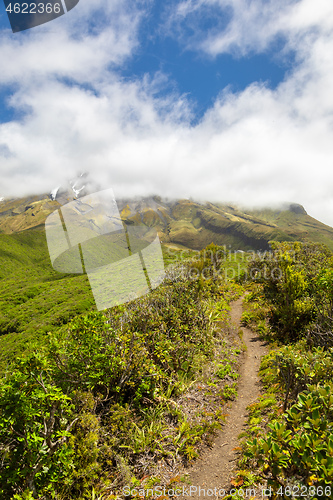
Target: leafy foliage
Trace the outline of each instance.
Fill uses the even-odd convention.
[[[272,251],[254,259],[250,265],[250,275],[263,284],[264,295],[270,304],[270,323],[280,339],[287,341],[293,341],[305,336],[308,332],[315,331],[317,327],[331,327],[332,307],[332,291],[330,278],[333,264],[331,251],[326,246],[307,243],[283,243],[271,242]]]
[[[1,400],[0,405],[0,493],[7,498],[39,498],[90,499],[93,490],[100,493],[133,482],[146,468],[140,463],[148,455],[158,460],[170,457],[181,457],[189,461],[197,456],[196,445],[216,428],[219,419],[188,421],[172,399],[193,382],[208,361],[213,360],[216,344],[221,341],[214,326],[214,318],[225,319],[229,301],[242,291],[240,285],[226,284],[211,271],[206,279],[169,278],[164,285],[150,294],[126,306],[120,306],[104,313],[92,312],[76,317],[65,327],[50,332],[43,344],[36,344],[33,352],[18,360],[11,372],[7,372],[0,383]],[[235,387],[225,389],[225,399],[232,398],[236,392]]]
[[[48,365],[46,360],[36,355],[25,361],[20,362],[15,372],[2,381],[0,388],[0,449],[2,457],[1,470],[1,482],[0,491],[2,495],[7,497],[17,490],[18,484],[23,492],[27,488],[35,495],[39,491],[46,491],[52,489],[52,483],[65,479],[67,470],[71,465],[72,461],[71,450],[66,444],[69,433],[76,421],[73,415],[73,406],[69,397],[64,394],[60,388],[55,385],[50,375]]]
[[[308,350],[304,341],[301,341],[295,345],[283,347],[277,351],[273,362],[277,370],[277,377],[285,392],[284,399],[284,410],[288,407],[290,401],[295,401],[297,397],[302,391],[306,390],[308,386],[333,380],[333,348],[326,351],[323,348],[319,347]]]
[[[332,290],[331,286],[332,260],[330,253],[324,248],[306,244],[273,244],[273,253],[262,257],[251,264],[251,270],[256,272],[258,285],[251,285],[251,291],[247,297],[243,321],[258,331],[262,319],[258,307],[268,315],[270,320],[270,330],[264,331],[265,338],[276,341],[269,355],[262,360],[261,371],[265,392],[257,402],[249,408],[250,415],[246,434],[247,442],[243,444],[244,459],[241,464],[254,470],[260,481],[271,487],[276,498],[289,498],[297,491],[307,492],[311,498],[330,498],[333,465],[332,432],[332,409],[333,351],[328,333],[331,326]],[[310,315],[301,314],[300,306],[301,302],[309,304]],[[314,332],[319,326],[326,335],[315,336]]]
[[[248,455],[256,458],[268,477],[268,485],[272,485],[276,491],[281,485],[285,487],[287,479],[298,477],[298,485],[316,485],[316,492],[320,488],[324,492],[326,487],[332,484],[333,476],[333,405],[332,386],[309,386],[309,390],[299,394],[297,403],[292,406],[283,417],[283,422],[275,421],[268,425],[269,432],[266,438],[254,439],[249,445]]]

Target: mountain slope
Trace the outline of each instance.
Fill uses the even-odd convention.
[[[232,250],[265,250],[269,248],[268,242],[272,240],[283,241],[310,241],[324,243],[333,250],[333,229],[308,215],[302,206],[294,204],[278,209],[245,210],[234,206],[217,203],[203,203],[187,200],[178,200],[168,201],[156,196],[140,199],[118,200],[118,205],[123,221],[141,223],[149,227],[154,227],[165,245],[175,244],[184,247],[198,250],[203,248],[212,242],[223,245]],[[39,197],[30,197],[18,200],[0,201],[0,232],[8,234],[20,232],[33,227],[42,229],[46,217],[60,206],[57,202],[44,195]]]
[[[0,372],[8,361],[18,355],[33,343],[36,339],[65,324],[78,314],[90,309],[94,309],[95,305],[88,279],[86,275],[71,275],[58,273],[52,268],[47,247],[45,232],[40,229],[30,229],[14,234],[0,234]]]
[[[269,241],[273,240],[282,241],[310,241],[327,244],[333,251],[333,228],[326,225],[309,216],[302,206],[294,204],[279,210],[242,210],[234,206],[215,203],[200,203],[188,200],[164,201],[155,196],[153,200],[139,201],[122,201],[117,204],[122,208],[122,215],[138,220],[138,211],[144,224],[156,228],[164,244],[176,244],[198,250],[203,248],[212,242],[232,250],[265,250],[269,248]],[[154,209],[150,208],[151,203]]]
[[[0,233],[5,233],[10,234],[14,232],[18,232],[35,227],[39,225],[43,225],[47,216],[55,210],[59,205],[57,202],[53,201],[46,195],[40,196],[31,196],[20,199],[12,199],[0,201]]]
[[[47,246],[44,225],[46,217],[60,206],[58,202],[51,200],[46,196],[22,198],[21,200],[0,200],[0,368],[39,336],[65,325],[73,316],[90,309],[95,309],[94,299],[86,275],[61,274],[52,268]],[[294,205],[278,210],[267,209],[247,211],[229,205],[196,202],[188,200],[167,201],[157,197],[135,200],[119,200],[118,205],[123,220],[128,226],[136,222],[156,229],[162,241],[163,248],[174,247],[200,250],[212,242],[226,247],[231,250],[264,250],[268,248],[270,240],[289,241],[299,240],[326,243],[333,251],[333,229],[310,217],[300,205]],[[96,258],[107,253],[104,246],[99,245]]]

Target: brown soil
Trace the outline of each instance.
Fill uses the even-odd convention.
[[[244,353],[243,363],[240,368],[240,374],[238,386],[238,396],[236,400],[231,403],[228,409],[228,415],[224,427],[218,434],[211,449],[207,449],[188,472],[191,484],[205,489],[224,488],[227,490],[230,488],[230,480],[235,474],[238,459],[240,458],[237,448],[239,445],[238,436],[245,428],[247,413],[246,409],[258,396],[260,392],[260,386],[258,374],[261,357],[267,352],[263,341],[256,336],[250,329],[242,327],[240,321],[242,310],[242,297],[232,304],[231,315],[232,322],[237,329],[241,328],[243,332],[243,340],[248,350]],[[192,495],[190,499],[197,499],[199,496]]]

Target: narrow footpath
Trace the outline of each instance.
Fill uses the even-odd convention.
[[[239,458],[239,450],[234,449],[239,446],[238,436],[245,428],[247,414],[246,407],[254,402],[260,393],[259,377],[258,374],[261,358],[267,351],[263,341],[254,333],[249,329],[241,326],[242,305],[243,297],[231,304],[231,320],[237,331],[240,327],[243,332],[243,341],[247,348],[244,354],[243,362],[240,368],[240,376],[238,380],[238,396],[236,400],[230,403],[230,407],[227,408],[227,417],[226,422],[221,431],[219,432],[212,448],[206,451],[195,463],[189,471],[189,479],[192,485],[206,489],[223,488],[230,488],[230,480],[233,476],[237,466],[237,462]],[[191,499],[197,499],[200,497],[192,495]]]

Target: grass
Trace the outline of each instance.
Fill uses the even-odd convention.
[[[24,352],[36,340],[42,340],[47,332],[52,332],[66,325],[75,316],[96,308],[90,285],[86,275],[66,274],[55,271],[51,265],[44,229],[40,228],[27,230],[17,234],[0,234],[0,370],[4,369],[12,359]],[[188,249],[178,250],[169,248],[163,244],[162,248],[165,267],[183,264],[198,257],[198,252]],[[238,268],[242,254],[235,254],[227,263],[228,267]],[[215,319],[224,319],[217,305],[213,307]]]
[[[62,274],[55,271],[51,265],[44,231],[36,229],[10,235],[0,234],[0,370],[4,368],[13,358],[26,350],[29,345],[49,331],[53,331],[66,324],[78,314],[95,308],[94,301],[87,276]]]
[[[0,371],[10,364],[10,360],[24,352],[34,341],[39,340],[43,341],[43,336],[48,332],[52,332],[65,325],[76,316],[90,310],[97,310],[87,275],[61,273],[54,270],[51,264],[48,251],[44,228],[37,229],[31,229],[15,234],[0,234]],[[178,262],[182,259],[187,259],[197,253],[189,250],[181,252],[162,247],[165,267]],[[102,242],[101,247],[103,251],[107,242]],[[101,254],[101,249],[98,253],[98,259]]]
[[[79,422],[69,441],[76,466],[68,470],[71,477],[70,493],[63,498],[86,498],[93,488],[96,499],[114,484],[116,489],[128,484],[145,488],[161,481],[165,486],[183,481],[166,472],[171,462],[175,471],[195,459],[203,446],[212,444],[214,433],[224,422],[223,404],[237,396],[236,382],[241,342],[237,334],[228,324],[229,302],[243,293],[242,286],[214,278],[205,281],[197,280],[167,281],[149,295],[129,304],[100,313],[78,315],[71,324],[55,327],[56,332],[46,337],[49,343],[42,349],[41,342],[45,333],[37,327],[40,337],[27,361],[27,377],[32,376],[32,389],[35,390],[35,377],[31,370],[41,360],[55,384],[69,395],[78,412]],[[15,298],[17,311],[24,319],[34,305],[39,304],[40,318],[48,329],[47,314],[54,318],[51,302],[47,302],[48,309],[42,309],[43,294],[49,294],[49,287],[58,285],[49,274],[30,269],[23,263],[16,276],[30,271],[29,284],[18,280]],[[74,286],[80,276],[59,277],[58,282],[78,299],[80,295]],[[1,340],[18,339],[32,342],[35,332],[30,331],[28,322],[21,337],[14,331],[3,336]],[[15,283],[10,276],[4,280],[8,293],[12,291]],[[28,351],[31,345],[21,345]],[[34,399],[34,409],[39,404]]]

